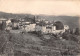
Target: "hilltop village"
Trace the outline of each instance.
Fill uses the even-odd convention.
[[[35,32],[40,31],[44,34],[52,33],[55,34],[63,33],[68,30],[69,30],[69,26],[68,25],[64,25],[62,22],[58,21],[54,22],[56,21],[50,21],[43,19],[34,19],[36,18],[32,19],[26,19],[28,20],[22,19],[14,19],[10,18],[12,19],[7,19],[1,18],[0,21],[0,30],[2,28],[4,30],[9,30],[11,32],[19,33],[23,31],[30,32],[37,31]]]
[[[44,18],[37,19],[36,17],[36,20],[34,16],[33,18],[18,18],[20,19],[14,18],[16,19],[12,18],[0,18],[0,44],[1,42],[0,47],[0,56],[77,56],[80,52],[80,35],[79,30],[78,28],[74,29],[72,29],[67,25],[63,24],[63,22],[59,21],[52,20],[54,21],[45,20]]]

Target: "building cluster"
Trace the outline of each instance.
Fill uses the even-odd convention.
[[[6,30],[13,30],[13,31],[17,30],[21,30],[21,31],[25,30],[27,32],[36,31],[40,31],[45,34],[52,33],[56,34],[59,33],[63,33],[70,28],[69,27],[68,25],[62,25],[65,26],[61,29],[57,29],[56,24],[55,26],[55,22],[51,21],[53,22],[51,22],[47,20],[42,20],[38,19],[34,21],[36,22],[29,21],[24,19],[2,19],[4,18],[0,19],[0,24],[2,24],[5,26],[3,28]],[[0,26],[1,26],[2,25],[0,25]]]

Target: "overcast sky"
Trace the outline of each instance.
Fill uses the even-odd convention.
[[[80,15],[80,1],[76,0],[78,1],[74,0],[76,1],[62,1],[48,0],[0,0],[0,11],[12,13],[26,13],[37,14],[41,14],[54,15]]]

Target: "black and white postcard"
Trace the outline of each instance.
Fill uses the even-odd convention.
[[[80,0],[0,0],[0,56],[80,56]]]

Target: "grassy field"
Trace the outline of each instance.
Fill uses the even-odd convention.
[[[77,56],[80,53],[80,43],[78,43],[77,41],[74,41],[74,40],[73,41],[71,37],[73,37],[74,38],[74,36],[79,39],[78,40],[80,39],[79,37],[80,37],[80,36],[77,36],[77,35],[71,35],[71,34],[68,34],[69,36],[67,36],[67,37],[69,37],[69,40],[60,39],[59,36],[54,36],[54,35],[46,35],[44,36],[44,35],[38,36],[38,35],[32,33],[24,33],[23,35],[22,33],[8,33],[6,32],[5,33],[3,32],[3,33],[1,33],[0,38],[1,40],[4,40],[4,42],[3,43],[5,43],[6,42],[5,46],[4,47],[5,49],[3,49],[5,51],[5,49],[7,49],[8,50],[8,52],[6,51],[6,53],[9,53],[10,54],[10,56],[13,56],[11,55],[11,51],[10,50],[12,50],[14,54],[14,56]],[[0,49],[2,46],[0,45]],[[7,46],[9,49],[7,49]],[[1,52],[0,52],[1,55]],[[48,38],[48,37],[50,37]],[[65,36],[66,37],[66,36]],[[47,38],[46,38],[47,37]],[[71,38],[71,39],[70,38]],[[1,42],[1,41],[0,41]],[[7,42],[6,41],[7,41]],[[1,50],[0,50],[1,51]]]
[[[78,52],[79,54],[79,50],[80,50],[78,45],[75,41],[67,40],[64,41],[59,39],[55,39],[54,37],[51,38],[48,36],[50,39],[47,38],[47,39],[43,37],[38,37],[37,35],[30,33],[20,34],[22,33],[15,34],[15,33],[11,35],[13,35],[15,36],[11,39],[14,40],[15,38],[15,41],[13,41],[15,45],[15,49],[14,47],[15,51],[15,56],[28,56],[26,55],[31,56],[64,56],[62,55],[67,56],[76,56],[77,54]]]

